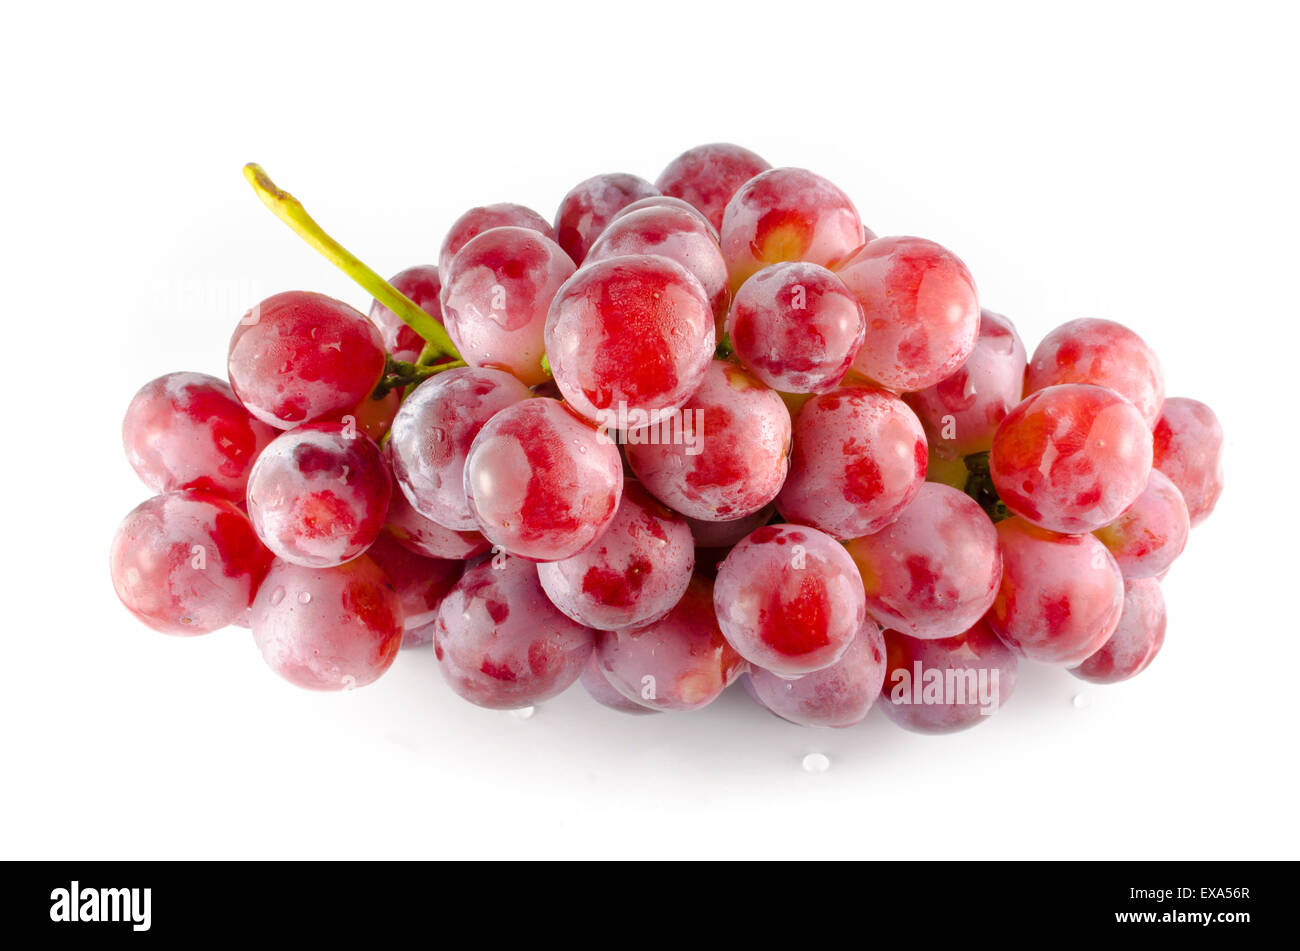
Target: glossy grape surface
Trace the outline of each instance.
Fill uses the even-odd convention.
[[[1191,525],[1187,507],[1176,485],[1157,469],[1153,469],[1146,487],[1136,501],[1113,522],[1093,532],[1115,557],[1126,580],[1155,577],[1165,572],[1185,548]]]
[[[1211,514],[1223,490],[1223,472],[1222,455],[1224,443],[1223,430],[1214,412],[1205,404],[1192,399],[1178,397],[1167,399],[1154,431],[1154,465],[1174,482],[1184,497],[1193,527],[1202,522]]]
[[[758,528],[770,521],[775,513],[775,506],[769,505],[750,515],[727,521],[708,521],[686,517],[697,548],[709,548],[728,549]]]
[[[389,283],[437,321],[442,323],[442,310],[440,300],[442,285],[439,268],[431,265],[418,265],[406,269],[389,279]],[[376,300],[371,305],[369,319],[379,330],[386,350],[396,359],[411,362],[417,361],[424,346],[424,340],[391,310]]]
[[[1110,388],[1135,404],[1149,428],[1155,425],[1164,401],[1164,382],[1162,368],[1154,352],[1136,333],[1122,325],[1108,320],[1077,319],[1057,327],[1043,339],[1033,353],[1025,378],[1025,396],[1049,386],[1067,383],[1086,383]]]
[[[488,551],[492,544],[477,530],[459,531],[449,529],[424,517],[412,507],[403,492],[394,490],[392,494],[384,532],[413,553],[432,558],[467,560]]]
[[[1117,683],[1133,677],[1148,667],[1163,645],[1166,629],[1166,607],[1159,584],[1154,578],[1129,581],[1125,586],[1123,611],[1115,631],[1102,647],[1070,672],[1082,679],[1099,684]]]
[[[879,625],[868,619],[859,633],[839,659],[829,666],[795,679],[783,678],[762,669],[752,669],[749,674],[751,695],[767,709],[784,719],[801,726],[843,728],[855,725],[864,719],[880,693],[885,674],[885,642]]]
[[[660,712],[624,697],[609,681],[600,668],[594,650],[580,674],[579,681],[588,694],[599,704],[619,712],[636,715],[652,714]]]
[[[485,231],[499,227],[518,227],[530,229],[553,241],[556,236],[551,224],[534,210],[522,205],[505,202],[470,208],[454,222],[444,239],[439,252],[439,267],[443,274],[447,272],[455,254],[471,240]]]
[[[581,182],[568,192],[562,200],[556,215],[554,227],[557,242],[569,255],[576,264],[582,264],[590,247],[616,213],[634,201],[659,194],[659,190],[645,180],[631,174],[613,173],[594,176]]]
[[[756,175],[771,168],[770,164],[752,151],[731,143],[711,143],[689,149],[670,162],[654,183],[663,194],[685,200],[702,213],[716,229],[721,229],[725,208],[740,187]]]
[[[408,632],[431,625],[443,599],[459,578],[464,566],[463,561],[429,558],[413,553],[386,533],[382,533],[365,553],[383,572],[397,593],[402,609],[404,631]]]

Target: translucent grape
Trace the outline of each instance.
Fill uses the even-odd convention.
[[[1224,434],[1216,415],[1206,404],[1187,398],[1176,397],[1166,400],[1154,431],[1154,465],[1174,482],[1183,495],[1193,527],[1202,522],[1211,514],[1223,490],[1223,474],[1222,457]]]
[[[443,241],[439,254],[439,267],[442,273],[447,273],[454,255],[475,237],[488,230],[499,227],[518,227],[532,229],[550,240],[555,241],[555,233],[550,223],[537,212],[525,206],[512,203],[498,203],[472,208],[460,216],[452,225]]]
[[[695,147],[686,151],[670,162],[654,183],[663,194],[685,200],[707,217],[712,226],[720,230],[726,206],[739,188],[756,175],[771,168],[770,164],[753,152],[731,143],[713,143]]]
[[[423,516],[414,509],[401,491],[393,491],[384,531],[401,545],[416,554],[432,558],[468,560],[489,550],[492,544],[477,530],[459,531],[446,528]]]
[[[880,628],[868,618],[860,632],[837,661],[825,668],[794,679],[783,678],[763,669],[751,669],[749,676],[751,696],[777,716],[801,726],[843,728],[855,725],[864,719],[880,693],[885,675],[885,642]]]
[[[389,280],[391,285],[410,299],[424,311],[440,323],[442,322],[442,310],[440,300],[442,285],[439,268],[430,265],[418,265],[403,270]],[[424,345],[424,340],[388,307],[374,300],[369,311],[369,321],[379,329],[385,348],[396,359],[411,362],[418,360]]]
[[[562,200],[556,215],[554,227],[557,241],[577,265],[583,263],[589,248],[617,212],[635,200],[659,194],[659,190],[645,180],[631,174],[614,173],[594,176],[581,182],[568,192]]]
[[[1108,320],[1076,319],[1057,327],[1046,336],[1035,350],[1026,372],[1024,392],[1026,396],[1049,386],[1067,383],[1084,383],[1108,387],[1135,404],[1149,428],[1154,426],[1164,401],[1164,382],[1162,369],[1154,352],[1137,334],[1123,325]]]
[[[1116,683],[1133,677],[1148,667],[1163,645],[1166,628],[1166,607],[1159,584],[1154,578],[1126,581],[1123,611],[1115,631],[1103,646],[1077,667],[1071,669],[1071,673],[1087,681],[1102,684]]]
[[[379,566],[397,593],[402,609],[404,631],[409,632],[432,624],[439,606],[461,575],[464,565],[461,561],[424,557],[412,552],[385,533],[380,535],[365,554]]]
[[[594,650],[584,667],[579,679],[582,686],[597,703],[619,712],[637,715],[651,714],[661,712],[626,698],[614,688],[598,665]]]
[[[665,195],[653,195],[634,201],[621,209],[611,217],[610,224],[638,211],[651,208],[667,208],[680,210],[692,214],[707,227],[715,242],[719,241],[716,227],[710,222],[709,218],[685,200]]]
[[[1159,470],[1153,469],[1146,487],[1136,501],[1113,522],[1094,532],[1115,558],[1126,580],[1156,577],[1166,571],[1183,550],[1187,541],[1191,525],[1186,505],[1176,485]]]

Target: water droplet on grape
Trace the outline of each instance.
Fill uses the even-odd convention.
[[[819,753],[810,753],[805,756],[802,761],[802,767],[806,772],[813,773],[825,773],[830,767],[830,759],[826,755]]]
[[[1091,705],[1091,697],[1085,694],[1080,693],[1075,695],[1072,702],[1074,707],[1077,709],[1085,709]]]
[[[280,604],[285,596],[285,590],[283,586],[277,586],[272,592],[269,600],[272,606]]]
[[[300,604],[308,604],[313,599],[310,593],[306,591],[303,591],[298,594],[297,599]]]
[[[521,708],[509,711],[509,715],[513,718],[521,720],[527,720],[533,717],[536,711],[536,707],[530,706]]]

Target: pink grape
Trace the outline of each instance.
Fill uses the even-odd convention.
[[[868,618],[861,630],[838,660],[829,666],[795,679],[783,678],[763,669],[752,669],[749,675],[751,694],[761,705],[781,718],[801,726],[843,728],[855,725],[865,718],[880,693],[885,674],[885,642],[880,628]]]
[[[480,706],[497,709],[524,708],[560,694],[578,678],[594,646],[595,632],[572,621],[556,609],[542,592],[534,565],[520,558],[498,556],[468,568],[440,606],[435,626],[435,653],[444,679],[459,696]]]
[[[739,518],[726,521],[707,521],[687,517],[686,520],[689,525],[697,548],[709,548],[728,549],[752,532],[771,520],[775,512],[775,507],[769,504],[753,514]]]
[[[1024,391],[1026,396],[1049,386],[1068,383],[1094,384],[1114,390],[1137,407],[1148,427],[1154,427],[1164,401],[1164,382],[1162,368],[1154,352],[1138,335],[1123,325],[1108,320],[1076,319],[1057,327],[1044,338],[1034,352],[1026,373]]]
[[[297,291],[277,294],[260,303],[243,317],[230,340],[227,373],[234,393],[251,414],[269,425],[282,430],[350,410],[373,391],[385,368],[385,350],[379,330],[357,311],[343,303],[320,294]]]
[[[1101,647],[1114,631],[1123,607],[1123,580],[1115,560],[1098,539],[1091,535],[1068,535],[1053,533],[1016,516],[1000,521],[996,527],[1003,555],[1003,572],[999,592],[986,618],[990,628],[1013,650],[1032,661],[1076,666]]]
[[[980,312],[974,280],[963,262],[948,250],[929,240],[913,237],[884,237],[871,240],[835,270],[863,307],[866,328],[865,341],[852,366],[859,374],[886,388],[901,392],[922,390],[935,385],[958,370],[974,350],[980,322]]]
[[[336,567],[307,567],[276,559],[253,604],[252,629],[255,642],[272,670],[295,685],[314,690],[344,690],[372,683],[392,665],[402,642],[403,620],[401,600],[378,564],[364,555]]]
[[[963,364],[951,374],[932,386],[905,395],[904,399],[922,421],[931,451],[952,458],[988,451],[998,426],[1008,413],[1021,402],[1026,366],[1025,348],[1012,323],[1004,317],[991,311],[982,310],[974,348]]]
[[[660,194],[659,190],[645,180],[631,174],[613,173],[594,176],[581,182],[568,192],[562,200],[556,215],[554,226],[557,242],[569,255],[575,264],[582,264],[592,244],[617,212],[635,200]]]
[[[154,497],[136,507],[124,518],[113,540],[110,555],[110,570],[116,594],[129,611],[154,630],[173,635],[192,635],[206,633],[240,621],[270,565],[271,555],[258,540],[246,516],[233,503],[216,496],[188,490],[168,492]]]
[[[706,295],[698,280],[678,264],[660,256],[641,255],[607,259],[583,267],[557,293],[546,322],[546,351],[555,381],[572,409],[591,420],[628,429],[612,417],[622,408],[631,413],[669,412],[682,406],[700,386],[715,349],[715,320]]]
[[[926,441],[920,422],[898,396],[883,390],[853,385],[811,398],[793,421],[793,445],[789,474],[777,500],[777,508],[788,521],[808,524],[837,538],[849,539],[877,532],[892,521],[917,494],[925,478],[928,457]]]
[[[382,570],[397,594],[402,607],[404,631],[408,632],[432,624],[442,600],[460,577],[464,566],[462,561],[429,558],[413,553],[387,534],[381,534],[365,553]]]
[[[445,273],[442,297],[443,316],[447,331],[466,363],[475,367],[492,367],[510,372],[526,385],[541,383],[547,378],[541,363],[548,309],[558,290],[575,271],[573,263],[557,243],[529,228],[503,227],[486,231],[469,241],[456,254]]]
[[[756,175],[771,168],[770,164],[753,152],[731,143],[712,143],[689,149],[670,162],[655,182],[657,188],[665,195],[685,200],[702,213],[716,229],[721,229],[725,208],[738,189]]]
[[[826,179],[800,168],[775,168],[759,173],[740,186],[726,206],[719,228],[723,253],[727,263],[733,290],[738,289],[751,275],[769,265],[785,261],[805,261],[830,267],[852,255],[868,236],[855,207],[846,194]]]
[[[1001,562],[996,529],[979,504],[959,490],[927,481],[894,521],[876,533],[850,541],[846,549],[860,570],[864,585],[867,614],[883,626],[918,638],[931,639],[954,636],[969,628],[988,610],[997,594],[1001,578]]]
[[[1111,522],[1136,501],[1146,485],[1152,466],[1152,434],[1134,405],[1112,390],[1088,384],[1063,384],[1035,392],[1018,405],[998,426],[990,456],[990,471],[995,489],[1009,510],[1042,527],[1064,533],[1089,533]]]
[[[580,676],[579,681],[588,694],[599,704],[619,712],[637,715],[651,714],[661,712],[626,698],[614,688],[600,668],[594,651],[590,656]]]
[[[710,222],[709,218],[687,201],[665,195],[653,195],[634,201],[621,209],[611,217],[610,224],[638,211],[653,208],[663,208],[679,210],[689,213],[705,225],[716,243],[720,240],[715,226]]]
[[[730,297],[726,264],[711,225],[695,211],[659,205],[643,208],[632,213],[620,212],[593,243],[585,259],[584,265],[620,256],[649,254],[663,256],[678,263],[699,280],[715,316],[719,321],[725,317]]]
[[[724,637],[715,614],[713,584],[698,576],[690,579],[690,585],[675,606],[662,618],[637,627],[598,632],[595,653],[598,666],[613,687],[626,698],[656,710],[696,710],[710,703],[745,670],[745,662]]]
[[[470,508],[484,536],[509,553],[540,561],[568,559],[587,548],[604,532],[614,518],[623,486],[622,462],[615,443],[570,412],[564,403],[536,396],[505,408],[492,417],[473,440],[464,468],[464,485]]]
[[[884,632],[888,668],[878,705],[888,719],[910,731],[931,734],[950,733],[978,725],[1003,706],[1014,692],[1019,666],[1018,656],[997,638],[983,619],[961,634],[943,639],[918,639],[892,630]]]
[[[803,261],[775,264],[756,273],[739,289],[725,325],[737,358],[767,385],[777,390],[796,393],[825,393],[837,387],[847,372],[864,340],[865,328],[862,310],[855,297],[835,274],[820,266]]]
[[[681,407],[680,419],[693,438],[674,439],[667,425],[629,432],[625,447],[628,463],[650,493],[677,512],[700,520],[731,521],[761,510],[774,500],[786,477],[791,441],[791,420],[779,396],[738,365],[713,360],[697,392]]]
[[[258,536],[277,556],[292,563],[310,567],[328,567],[343,564],[365,551],[376,539],[384,523],[391,499],[391,479],[388,467],[377,445],[367,436],[336,423],[312,423],[279,436],[261,453],[250,477],[248,489],[248,513]]]
[[[1154,578],[1126,581],[1123,610],[1118,625],[1104,645],[1071,672],[1082,679],[1101,684],[1121,682],[1137,675],[1148,667],[1163,645],[1166,628],[1166,607],[1159,584]]]
[[[205,374],[178,372],[164,375],[142,386],[131,401],[122,424],[122,439],[129,462],[142,481],[155,492],[194,489],[235,501],[243,501],[249,473],[257,456],[277,432],[248,413],[225,382]]]
[[[580,624],[600,630],[613,630],[647,623],[665,615],[680,599],[690,580],[694,563],[694,545],[690,530],[684,519],[652,498],[638,483],[624,483],[622,497],[614,519],[593,545],[571,558],[539,565],[538,574],[543,590],[560,611]]]
[[[460,531],[446,528],[423,516],[414,509],[401,491],[393,491],[384,531],[407,550],[424,557],[457,560],[468,560],[486,552],[492,547],[490,543],[478,530]]]
[[[1188,509],[1191,525],[1198,525],[1211,514],[1223,490],[1222,454],[1224,441],[1223,430],[1214,412],[1205,404],[1188,398],[1174,397],[1166,401],[1154,431],[1154,465],[1174,482],[1183,496]]]
[[[1113,522],[1093,532],[1115,557],[1126,580],[1152,578],[1166,571],[1183,550],[1187,541],[1191,525],[1186,504],[1176,485],[1159,470],[1153,469],[1146,487],[1134,503]]]
[[[512,375],[497,369],[468,367],[446,370],[420,384],[406,398],[394,421],[389,447],[396,484],[418,512],[441,525],[459,531],[474,531],[477,527],[464,492],[464,467],[471,443],[485,423],[503,409],[531,397],[529,389]]]
[[[865,619],[865,600],[861,579],[848,553],[831,536],[803,526],[778,524],[761,527],[735,546],[719,568],[714,593],[714,604],[724,636],[748,662],[781,676],[800,676],[832,665],[862,629]]]
[[[418,265],[403,270],[389,280],[390,284],[437,321],[442,324],[442,310],[440,300],[442,285],[439,268],[430,265]],[[424,340],[388,307],[374,300],[369,311],[369,321],[379,329],[385,347],[391,356],[398,360],[415,362],[424,348]]]
[[[444,273],[448,273],[452,259],[469,241],[486,231],[499,227],[520,227],[536,231],[551,241],[555,241],[555,233],[550,223],[537,212],[525,206],[512,203],[498,203],[469,209],[454,222],[443,241],[439,254],[439,269]]]

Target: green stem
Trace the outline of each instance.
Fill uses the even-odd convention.
[[[331,237],[307,212],[299,200],[276,185],[259,165],[251,163],[244,167],[244,175],[263,202],[300,237],[401,319],[426,341],[425,351],[430,361],[445,357],[459,360],[459,354],[442,325]],[[420,362],[426,362],[423,353]]]
[[[397,360],[389,356],[387,360],[383,377],[372,394],[372,398],[381,399],[395,388],[417,385],[425,380],[446,370],[466,366],[465,362],[459,359],[448,361],[433,366],[429,366]]]

